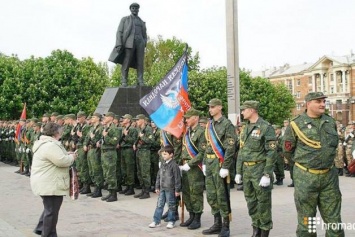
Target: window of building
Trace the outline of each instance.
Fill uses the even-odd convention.
[[[300,79],[297,79],[297,86],[300,86],[301,84],[301,83]]]
[[[299,91],[297,91],[296,96],[298,98],[300,98],[301,92]]]
[[[301,105],[299,104],[297,104],[297,110],[300,110],[301,109]]]
[[[330,88],[330,93],[333,94],[334,92],[334,87],[332,85]]]

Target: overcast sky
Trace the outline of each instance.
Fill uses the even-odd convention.
[[[259,70],[288,63],[292,65],[300,64],[304,62],[314,62],[324,55],[333,55],[338,56],[350,54],[351,49],[355,52],[355,0],[238,0],[239,35],[239,51],[240,67],[255,70]],[[119,22],[122,17],[130,14],[129,7],[133,0],[0,0],[0,52],[10,55],[17,54],[22,60],[32,55],[39,57],[46,57],[54,49],[65,49],[71,52],[78,58],[91,56],[97,62],[106,62],[114,45],[116,32]],[[151,38],[156,38],[161,35],[166,39],[174,36],[190,45],[194,51],[200,53],[201,64],[202,68],[214,66],[226,66],[226,31],[225,0],[136,0],[141,5],[139,15],[146,23],[148,34]]]

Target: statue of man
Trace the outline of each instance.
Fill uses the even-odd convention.
[[[137,72],[137,85],[144,85],[143,79],[144,63],[144,59],[145,49],[147,41],[146,26],[144,21],[142,21],[138,14],[140,6],[138,3],[132,3],[130,6],[131,15],[122,18],[118,27],[116,35],[116,44],[114,48],[109,57],[109,61],[116,63],[122,64],[121,73],[121,86],[127,86],[127,82],[128,72],[130,67],[136,68]]]

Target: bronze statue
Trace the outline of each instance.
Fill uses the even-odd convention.
[[[137,71],[137,85],[144,85],[143,79],[144,63],[144,57],[147,40],[146,27],[145,22],[141,20],[138,16],[139,9],[140,7],[138,3],[132,3],[129,8],[131,12],[131,15],[122,18],[118,27],[116,35],[116,44],[114,48],[109,57],[109,61],[113,62],[117,64],[118,63],[122,65],[121,72],[121,86],[127,86],[127,80],[129,68],[135,68]]]

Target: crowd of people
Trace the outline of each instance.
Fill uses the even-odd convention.
[[[282,185],[286,170],[290,171],[292,182],[288,187],[295,187],[295,202],[298,214],[297,236],[317,236],[309,232],[302,218],[316,216],[317,206],[325,222],[340,223],[341,196],[339,188],[338,176],[355,177],[347,171],[347,166],[353,159],[352,152],[355,148],[354,135],[355,122],[344,129],[341,125],[325,113],[325,95],[319,92],[311,92],[306,97],[307,108],[305,113],[291,120],[285,120],[283,126],[272,125],[259,116],[259,103],[255,101],[246,101],[240,106],[244,121],[236,126],[222,114],[222,101],[215,98],[208,102],[210,119],[201,117],[201,111],[191,108],[185,115],[186,131],[179,138],[159,128],[143,114],[133,116],[129,114],[119,116],[111,112],[104,114],[95,113],[90,116],[81,111],[76,114],[59,115],[58,113],[44,114],[41,121],[36,118],[14,122],[0,121],[0,155],[3,162],[20,164],[19,174],[31,176],[34,147],[36,143],[46,130],[45,126],[51,122],[62,128],[59,140],[68,155],[75,154],[68,161],[68,167],[72,162],[77,167],[80,186],[80,193],[109,202],[117,201],[119,194],[142,200],[150,197],[150,191],[159,194],[156,210],[150,228],[159,227],[163,218],[168,222],[167,228],[173,228],[179,217],[178,208],[181,192],[184,205],[190,217],[179,225],[193,230],[201,227],[201,216],[204,210],[203,194],[204,189],[214,218],[213,226],[201,232],[205,235],[216,234],[222,237],[230,235],[229,225],[231,216],[230,189],[234,187],[234,183],[238,184],[238,190],[243,190],[252,223],[252,236],[268,237],[273,225],[271,197],[273,185]],[[332,230],[327,230],[331,236],[344,236],[343,230]],[[15,129],[18,122],[21,126],[20,135],[15,138]],[[102,196],[102,188],[110,191],[107,196]],[[164,204],[168,205],[168,211],[163,214]]]

